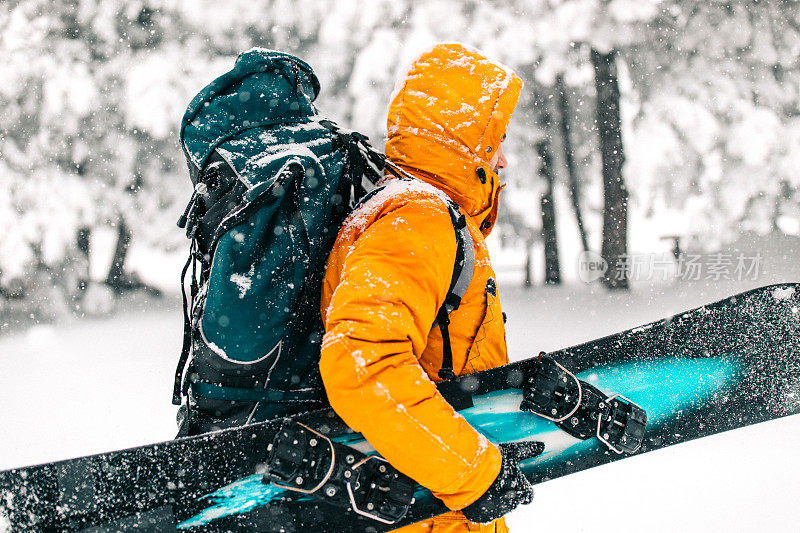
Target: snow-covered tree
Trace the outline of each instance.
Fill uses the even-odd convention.
[[[710,248],[745,231],[800,232],[797,157],[800,140],[798,58],[800,19],[796,2],[665,0],[509,0],[487,3],[476,0],[343,0],[333,3],[310,0],[195,1],[163,0],[6,0],[0,6],[0,216],[7,232],[0,242],[0,288],[6,296],[26,294],[32,285],[52,283],[69,296],[80,276],[62,273],[81,268],[80,238],[98,227],[122,228],[134,242],[176,251],[186,244],[174,223],[190,191],[182,155],[177,145],[177,130],[185,105],[200,88],[230,67],[238,53],[255,45],[297,53],[315,68],[323,85],[318,104],[322,111],[346,126],[364,131],[381,147],[385,133],[385,115],[394,85],[409,61],[436,41],[459,40],[480,48],[516,69],[527,84],[505,146],[513,163],[504,176],[516,193],[507,197],[497,233],[509,245],[526,247],[541,229],[540,198],[545,186],[535,146],[545,136],[553,137],[555,195],[566,198],[567,175],[560,133],[544,131],[533,94],[560,97],[554,86],[560,75],[569,98],[575,180],[582,202],[589,247],[600,249],[603,204],[592,52],[616,51],[621,97],[622,139],[626,160],[622,171],[630,193],[630,234],[634,251],[653,250],[663,233],[678,233]]]

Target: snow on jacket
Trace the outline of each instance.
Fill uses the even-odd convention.
[[[456,252],[455,234],[443,194],[455,200],[466,215],[475,250],[475,271],[459,308],[452,313],[450,329],[454,371],[461,376],[508,363],[504,323],[485,239],[495,222],[500,183],[489,162],[501,141],[523,85],[515,73],[483,56],[479,51],[455,43],[439,44],[416,60],[392,102],[388,118],[387,157],[421,180],[386,179],[387,187],[353,213],[341,230],[328,262],[322,294],[322,312],[325,328],[320,368],[327,395],[334,409],[352,428],[360,432],[393,465],[430,490],[452,510],[462,509],[480,497],[499,474],[501,459],[498,449],[464,420],[439,394],[435,386],[442,363],[442,340],[439,328],[431,328],[451,282]],[[477,531],[458,512],[436,519],[438,531]],[[426,531],[433,527],[432,520],[409,527],[409,531]],[[507,531],[500,520],[480,531]]]

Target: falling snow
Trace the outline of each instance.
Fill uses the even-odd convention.
[[[439,41],[457,41],[479,48],[507,66],[474,103],[488,106],[515,70],[526,84],[503,147],[509,161],[498,222],[487,242],[508,314],[509,346],[515,358],[592,339],[763,284],[797,281],[800,252],[800,37],[797,6],[793,2],[638,0],[533,0],[498,3],[449,0],[293,0],[47,2],[43,0],[0,2],[0,287],[0,430],[0,469],[171,438],[175,431],[168,389],[182,339],[177,281],[188,250],[185,233],[174,225],[192,191],[177,133],[184,109],[199,89],[231,67],[238,52],[257,46],[292,52],[310,63],[322,81],[317,107],[342,125],[368,134],[378,149],[385,141],[387,106],[407,76],[412,59]],[[798,417],[654,453],[541,485],[533,504],[510,515],[512,531],[565,529],[591,531],[797,530]],[[600,252],[603,233],[604,196],[591,51],[617,51],[629,253],[646,265],[663,264],[668,276],[660,280],[641,269],[629,292],[611,293],[581,281],[580,242],[568,178],[556,80],[563,77],[579,202],[590,251]],[[753,279],[679,279],[680,261],[692,255],[760,256],[762,268]],[[552,145],[554,211],[562,286],[543,286],[545,269],[541,143]],[[433,187],[396,181],[386,189],[442,209],[443,194]],[[241,301],[251,294],[255,264],[227,278]],[[347,222],[346,231],[361,231],[384,198],[376,197]],[[625,495],[625,523],[606,519],[610,495]],[[239,93],[240,102],[280,103],[268,93]],[[265,151],[249,163],[261,168],[286,154]],[[788,383],[785,395],[787,405],[800,395],[798,383]],[[288,143],[287,148],[315,160],[308,148]],[[774,291],[776,302],[794,297],[791,289]],[[393,221],[398,230],[416,231],[400,216]],[[471,109],[464,103],[441,114],[460,115]],[[325,176],[306,174],[309,188],[323,182]],[[276,137],[264,131],[257,141],[272,144]],[[352,353],[356,365],[367,365],[363,353]],[[0,514],[0,533],[11,530],[6,518]],[[752,494],[770,494],[754,506]],[[293,125],[298,134],[316,125]],[[684,255],[674,254],[674,237]],[[474,125],[465,119],[455,131]],[[545,108],[552,123],[543,126]]]

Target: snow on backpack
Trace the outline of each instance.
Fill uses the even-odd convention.
[[[182,433],[199,433],[291,414],[327,405],[318,367],[323,327],[319,310],[322,282],[326,261],[342,223],[386,170],[406,180],[410,177],[369,146],[368,138],[358,133],[344,130],[319,115],[313,103],[321,87],[309,64],[289,54],[256,48],[240,55],[232,70],[214,80],[193,98],[182,120],[180,138],[195,189],[179,223],[191,240],[190,256],[181,275],[184,315],[184,342],[175,377],[173,403],[180,406],[182,396],[188,396]],[[452,375],[452,361],[447,334],[448,313],[457,307],[472,276],[472,240],[456,203],[448,202],[459,247],[448,298],[436,318],[445,338],[444,375]],[[190,269],[190,299],[186,295],[186,276]]]

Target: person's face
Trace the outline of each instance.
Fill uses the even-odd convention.
[[[502,145],[502,141],[501,143],[490,161],[490,164],[492,171],[496,172],[499,170],[506,168],[508,163],[504,155]]]

